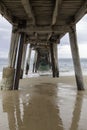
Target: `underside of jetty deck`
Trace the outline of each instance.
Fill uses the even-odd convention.
[[[87,8],[87,1],[85,0],[1,0],[0,3],[0,10],[1,14],[13,25],[16,26],[16,31],[20,32],[24,32],[28,37],[27,39],[29,42],[29,43],[37,45],[38,44],[45,45],[43,46],[47,45],[48,42],[50,38],[55,37],[55,40],[59,40],[65,33],[69,32],[71,26],[79,21],[86,12]]]
[[[45,63],[51,67],[53,73],[53,77],[59,77],[59,71],[57,57],[57,50],[58,52],[57,46],[60,42],[60,39],[67,33],[69,33],[70,42],[73,61],[74,65],[77,87],[79,90],[83,90],[84,88],[82,73],[80,64],[78,48],[77,44],[76,29],[76,23],[86,14],[87,10],[87,0],[0,0],[0,11],[1,15],[5,17],[12,25],[12,32],[11,43],[9,53],[9,65],[5,70],[3,73],[3,79],[5,76],[5,72],[9,71],[7,72],[10,74],[8,74],[11,79],[12,83],[10,88],[13,89],[18,89],[19,82],[20,76],[20,72],[22,73],[24,66],[27,44],[30,44],[29,52],[29,56],[27,61],[26,68],[29,69],[30,59],[30,54],[31,50],[35,50],[35,57],[34,62],[33,71],[37,72],[39,64],[40,64],[40,58],[42,62],[44,58],[45,59]],[[9,75],[12,75],[13,73],[13,78]],[[26,69],[26,73],[27,75],[27,71]]]

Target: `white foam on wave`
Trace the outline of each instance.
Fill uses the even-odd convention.
[[[29,72],[29,74],[27,76],[24,72],[23,78],[36,77],[40,76],[38,75],[40,74],[36,73]]]

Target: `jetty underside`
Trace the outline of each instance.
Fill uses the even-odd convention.
[[[60,39],[67,33],[69,33],[70,43],[73,61],[74,65],[76,81],[78,90],[84,90],[84,86],[83,79],[80,62],[78,49],[76,31],[76,23],[86,14],[87,10],[87,0],[0,0],[0,11],[1,15],[5,17],[12,25],[12,32],[10,48],[9,53],[9,66],[3,70],[3,79],[7,80],[9,83],[7,84],[7,88],[10,89],[14,90],[18,89],[20,76],[22,78],[23,71],[24,67],[25,58],[26,54],[27,44],[30,44],[29,49],[29,53],[26,66],[26,75],[28,72],[30,61],[31,51],[35,49],[35,54],[33,70],[35,72],[37,72],[38,68],[38,64],[40,63],[40,60],[44,61],[45,59],[45,64],[49,64],[49,65],[52,69],[53,77],[59,77],[59,71],[57,57],[57,51],[58,51],[57,47],[60,42]],[[4,88],[3,86],[2,89]]]

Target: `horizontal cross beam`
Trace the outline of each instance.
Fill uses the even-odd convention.
[[[25,28],[20,29],[19,27],[18,31],[21,32],[32,33],[30,34],[37,32],[35,33],[46,34],[44,33],[48,34],[46,33],[52,33],[53,32],[59,34],[69,32],[70,28],[69,30],[69,26],[65,25],[66,26],[54,26],[53,28],[50,26],[38,26],[32,27],[34,26],[29,26]]]

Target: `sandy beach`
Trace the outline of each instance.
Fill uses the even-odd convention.
[[[87,86],[86,88],[87,80],[87,76],[84,77],[85,89],[85,91],[82,91],[78,92],[77,89],[74,76],[62,76],[59,78],[55,78],[44,76],[39,76],[41,77],[27,78],[20,80],[20,89],[17,91],[0,91],[0,129],[3,130],[87,130],[87,124],[86,126],[87,118]]]

